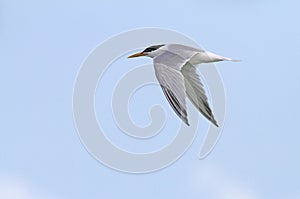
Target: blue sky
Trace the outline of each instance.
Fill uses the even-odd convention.
[[[300,55],[299,3],[295,0],[279,1],[215,1],[185,1],[181,3],[170,1],[126,1],[122,2],[114,1],[105,2],[91,1],[13,1],[1,0],[0,5],[0,62],[2,71],[0,75],[2,96],[1,100],[0,179],[0,198],[19,199],[38,199],[122,198],[201,198],[240,199],[283,198],[290,199],[299,198],[300,163],[298,154],[300,137],[298,132],[300,91],[300,71],[297,60]],[[134,175],[117,172],[102,165],[92,157],[81,144],[75,128],[72,113],[72,100],[73,84],[81,64],[90,52],[99,44],[113,35],[133,28],[154,27],[171,29],[182,33],[192,38],[205,48],[218,54],[244,60],[240,63],[218,63],[217,68],[222,76],[226,92],[226,118],[222,136],[213,152],[205,160],[198,160],[197,156],[203,135],[199,133],[194,143],[184,156],[171,166],[161,171],[143,175]],[[151,61],[146,59],[140,62],[147,63]],[[164,99],[157,99],[166,104]]]

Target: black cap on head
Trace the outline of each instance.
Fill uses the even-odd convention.
[[[151,46],[147,48],[142,52],[144,53],[145,51],[145,53],[154,51],[165,45],[166,44],[161,44],[163,45],[157,45]]]

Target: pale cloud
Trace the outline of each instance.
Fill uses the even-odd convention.
[[[228,175],[228,173],[218,168],[210,166],[211,167],[205,167],[197,168],[193,176],[193,180],[192,181],[194,185],[192,186],[197,186],[200,191],[201,188],[202,195],[205,191],[205,195],[210,195],[210,198],[223,199],[260,199],[257,194],[250,186],[243,182],[239,181],[232,176]],[[201,193],[198,194],[201,195]]]
[[[1,177],[0,175],[0,198],[3,199],[58,199],[53,197],[49,195],[42,192],[40,192],[33,188],[30,184],[23,181],[15,177]]]

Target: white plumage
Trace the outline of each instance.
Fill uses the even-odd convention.
[[[236,61],[229,58],[220,56],[207,51],[178,44],[168,44],[164,45],[150,46],[143,51],[130,56],[128,57],[131,58],[141,56],[147,56],[153,58],[154,67],[156,76],[167,99],[169,103],[177,115],[189,126],[187,115],[186,104],[186,95],[194,105],[202,114],[204,116],[216,126],[218,126],[210,107],[208,101],[204,88],[196,71],[197,64],[228,60],[229,61]]]

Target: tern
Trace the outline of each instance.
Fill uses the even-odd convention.
[[[218,128],[218,124],[209,105],[207,97],[202,83],[196,71],[196,66],[200,64],[205,63],[224,61],[238,61],[233,59],[217,55],[213,53],[203,50],[179,44],[163,44],[161,45],[154,45],[147,48],[141,52],[132,55],[127,58],[131,58],[145,56],[152,58],[156,76],[158,80],[163,92],[169,103],[175,112],[184,123],[189,126],[188,117],[187,119],[186,97],[188,97],[192,103],[200,112],[205,117]]]

